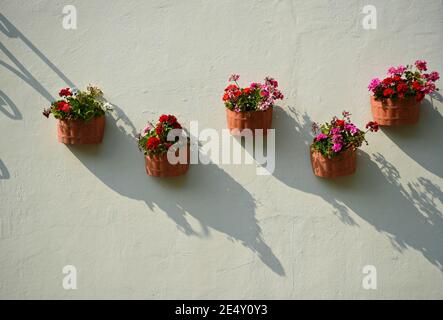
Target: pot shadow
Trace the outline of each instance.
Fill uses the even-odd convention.
[[[312,171],[309,155],[309,146],[312,140],[311,129],[312,119],[306,114],[300,114],[293,108],[289,107],[289,113],[279,109],[275,118],[276,136],[276,169],[272,175],[290,187],[319,196],[331,205],[335,213],[343,223],[353,226],[359,226],[354,217],[357,215],[389,238],[394,247],[401,252],[410,247],[421,252],[426,259],[443,271],[443,214],[437,207],[437,203],[443,204],[443,193],[440,187],[427,178],[420,177],[414,181],[410,181],[405,184],[401,182],[400,172],[379,153],[371,156],[359,149],[358,154],[358,167],[355,175],[331,180],[327,180],[315,177]]]
[[[9,118],[15,120],[22,120],[22,115],[13,101],[1,90],[0,91],[0,111],[4,114]]]
[[[8,170],[3,161],[0,158],[0,180],[6,180],[10,178],[10,175]]]
[[[436,144],[435,140],[443,137],[443,115],[434,107],[433,98],[431,100],[425,99],[420,106],[420,120],[418,124],[411,126],[387,127],[381,127],[383,132],[404,152],[424,168],[443,179],[443,165],[440,163],[443,156],[443,149]],[[441,101],[441,95],[435,93],[434,98]]]
[[[286,275],[283,267],[268,245],[263,241],[261,229],[255,216],[256,203],[250,193],[219,167],[213,164],[205,165],[191,165],[189,172],[184,176],[172,178],[163,178],[148,177],[145,171],[144,157],[137,147],[135,137],[137,133],[136,129],[120,108],[114,106],[113,118],[108,117],[107,126],[103,143],[97,146],[70,146],[69,150],[81,161],[83,165],[112,190],[128,198],[144,201],[151,210],[158,208],[165,212],[169,218],[173,220],[180,231],[188,235],[203,238],[209,237],[212,229],[227,235],[228,239],[239,242],[257,255],[272,271],[281,276]],[[199,228],[192,227],[189,217],[199,222]],[[100,154],[100,162],[96,160]]]

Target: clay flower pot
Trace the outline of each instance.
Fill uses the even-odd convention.
[[[162,177],[173,177],[182,175],[186,174],[189,168],[190,158],[190,146],[191,145],[187,144],[187,163],[185,164],[178,163],[176,164],[170,164],[167,158],[167,154],[157,155],[146,155],[145,158],[146,171],[149,176]],[[179,155],[179,150],[177,150],[175,155]]]
[[[387,99],[383,101],[379,100],[375,100],[374,96],[371,96],[371,108],[374,120],[380,125],[385,126],[406,125],[410,125],[415,124],[419,121],[420,107],[420,101],[416,101],[415,97],[408,97],[410,98],[391,100],[393,99]]]
[[[356,170],[356,157],[357,151],[355,150],[349,149],[331,159],[324,156],[320,152],[315,150],[311,147],[310,151],[311,157],[311,162],[314,174],[319,177],[328,179],[333,178],[350,175],[354,174]]]
[[[105,124],[105,115],[100,117],[96,117],[88,121],[78,120],[58,120],[58,141],[65,144],[100,144],[103,139]]]
[[[239,135],[243,129],[251,129],[255,134],[255,129],[263,129],[263,134],[266,135],[267,134],[267,130],[271,128],[273,108],[271,107],[264,111],[261,111],[235,112],[227,108],[226,107],[227,123],[228,128],[233,135]]]

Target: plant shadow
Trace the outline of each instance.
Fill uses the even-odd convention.
[[[331,180],[324,180],[313,175],[309,156],[309,146],[312,140],[311,129],[312,120],[306,113],[300,114],[293,108],[289,107],[288,112],[278,108],[275,119],[276,135],[276,168],[273,175],[288,186],[320,197],[331,205],[335,213],[342,222],[354,226],[358,226],[355,214],[371,225],[378,231],[386,235],[397,250],[401,251],[410,247],[421,252],[426,259],[443,271],[443,213],[437,208],[443,204],[443,193],[440,187],[427,178],[420,177],[414,181],[402,183],[400,173],[384,156],[378,153],[371,156],[359,149],[358,156],[358,167],[355,175]]]
[[[4,114],[9,118],[15,120],[20,120],[22,119],[22,115],[17,107],[13,101],[1,90],[0,91],[0,111]]]
[[[420,165],[427,170],[443,179],[443,165],[440,163],[443,156],[443,150],[435,141],[443,137],[443,116],[434,106],[432,97],[431,100],[425,99],[421,105],[420,116],[421,118],[418,124],[411,126],[387,127],[382,127],[383,132],[404,152],[412,159],[413,159]],[[441,95],[437,92],[434,96],[434,99],[441,100]]]
[[[0,180],[6,180],[10,178],[10,175],[8,170],[3,161],[0,158]]]
[[[175,222],[179,230],[187,235],[205,238],[211,235],[211,229],[225,234],[229,239],[240,243],[256,254],[272,271],[281,276],[285,275],[284,268],[269,246],[263,241],[261,229],[255,216],[256,203],[250,193],[224,171],[214,164],[204,165],[192,165],[187,175],[173,178],[158,178],[146,176],[144,158],[138,150],[135,138],[137,132],[131,122],[120,108],[114,106],[114,116],[108,118],[104,142],[98,146],[70,146],[69,149],[83,164],[89,170],[112,190],[128,198],[144,201],[151,210],[158,208],[165,212],[169,218]],[[190,217],[198,222],[199,226],[198,230],[190,224]],[[96,161],[100,154],[100,164]]]

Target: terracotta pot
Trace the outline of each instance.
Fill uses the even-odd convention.
[[[410,125],[415,124],[419,121],[420,107],[420,102],[416,101],[415,97],[394,100],[390,99],[387,99],[383,101],[379,100],[375,100],[375,98],[371,95],[371,108],[374,120],[380,125],[385,126],[406,125]]]
[[[356,158],[357,151],[349,149],[331,159],[324,156],[320,152],[315,150],[311,147],[310,153],[311,155],[311,162],[314,174],[319,177],[324,178],[333,178],[350,175],[354,174],[356,170],[357,156]]]
[[[173,164],[169,163],[167,158],[167,154],[157,155],[146,155],[145,158],[146,171],[149,176],[162,177],[173,177],[181,175],[186,174],[189,168],[190,158],[190,146],[188,143],[187,148],[187,164],[179,164],[181,163]],[[175,155],[179,155],[179,150],[177,150]]]
[[[101,116],[92,119],[88,121],[78,120],[58,120],[58,141],[65,144],[100,144],[103,139],[105,124],[105,116]]]
[[[264,111],[258,111],[238,112],[232,111],[226,108],[227,122],[228,128],[233,135],[240,135],[243,129],[251,129],[255,135],[255,129],[263,129],[263,134],[266,135],[267,134],[267,130],[271,128],[272,120],[272,116],[273,108],[271,107]]]

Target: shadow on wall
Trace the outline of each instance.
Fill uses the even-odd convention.
[[[280,276],[285,276],[283,267],[268,245],[262,239],[260,227],[255,217],[256,204],[249,192],[216,165],[192,165],[187,175],[170,179],[161,179],[147,176],[144,167],[144,159],[142,153],[138,151],[135,138],[137,133],[132,123],[118,107],[114,106],[115,119],[108,119],[106,132],[103,144],[99,146],[70,146],[70,150],[88,169],[104,183],[118,193],[129,198],[144,201],[150,209],[158,208],[165,212],[176,224],[179,229],[187,235],[204,238],[210,235],[211,228],[225,234],[233,241],[238,241],[258,255],[261,260],[271,269]],[[192,217],[199,222],[200,226],[197,231],[188,221],[188,217]],[[100,155],[100,162],[96,161]]]
[[[107,125],[106,136],[102,145],[98,146],[81,146],[69,147],[73,154],[94,174],[107,185],[118,193],[133,199],[142,200],[152,209],[157,207],[166,212],[169,216],[185,234],[203,237],[208,236],[211,228],[226,234],[233,240],[238,241],[255,252],[266,265],[279,275],[284,276],[285,272],[280,262],[262,239],[260,228],[255,217],[255,203],[253,198],[244,188],[218,167],[214,165],[194,166],[187,176],[166,180],[147,177],[144,168],[144,160],[142,155],[138,152],[135,141],[136,131],[131,122],[119,108],[115,106],[117,116],[115,121],[108,121]],[[76,86],[0,12],[0,31],[10,38],[19,38],[48,66],[70,87]],[[17,68],[1,60],[0,64],[26,82],[50,102],[55,100],[51,95],[4,45],[0,41],[0,48]],[[188,214],[200,222],[201,230],[195,231],[186,218]],[[2,95],[17,118],[21,116],[14,104],[6,95]],[[4,177],[10,177],[5,167]],[[96,161],[100,154],[100,164]],[[217,202],[213,201],[217,196]]]
[[[383,132],[403,151],[410,157],[423,167],[443,179],[443,166],[442,164],[443,152],[440,141],[443,136],[443,117],[433,105],[432,101],[426,100],[421,104],[421,118],[419,123],[413,126],[406,127],[390,128],[389,127],[383,128]],[[442,97],[438,92],[434,96],[437,100],[442,101]]]
[[[75,87],[74,83],[67,78],[38,48],[34,46],[32,42],[17,29],[4,15],[0,13],[0,31],[8,37],[11,38],[16,38],[22,40],[25,45],[32,51],[67,84],[71,87]],[[0,64],[4,67],[27,83],[43,96],[49,103],[55,100],[53,96],[45,89],[43,85],[39,83],[36,79],[5,46],[4,44],[0,42],[0,50],[4,52],[7,57],[14,63],[15,67],[0,59]]]
[[[10,178],[10,175],[8,170],[3,161],[0,158],[0,180],[6,180]]]
[[[11,119],[16,120],[21,120],[22,116],[16,105],[14,103],[1,89],[0,91],[0,111],[4,114]]]
[[[280,108],[277,109],[275,125],[278,129],[276,137],[276,168],[274,176],[290,187],[319,196],[330,204],[342,222],[350,225],[358,226],[353,217],[353,212],[369,223],[378,231],[386,234],[395,248],[401,252],[409,247],[419,251],[433,264],[443,271],[443,213],[437,209],[437,204],[443,204],[443,191],[429,179],[422,177],[405,185],[401,184],[399,171],[380,154],[376,154],[371,157],[360,150],[358,158],[359,164],[355,175],[332,180],[324,180],[313,175],[309,157],[309,151],[308,147],[312,140],[311,129],[312,121],[307,114],[301,115],[289,106],[289,114]],[[442,157],[434,147],[434,152],[430,156],[435,163]],[[286,133],[285,137],[278,133]]]

